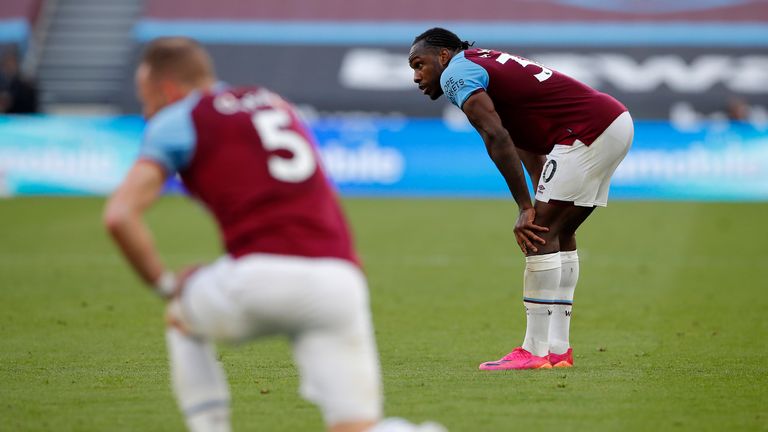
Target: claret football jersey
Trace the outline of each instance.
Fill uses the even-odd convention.
[[[321,166],[313,138],[290,105],[278,95],[263,88],[255,88],[221,89],[208,93],[195,92],[158,112],[148,123],[139,157],[158,163],[170,176],[179,173],[187,190],[208,208],[217,221],[226,251],[236,258],[253,252],[311,257],[335,257],[358,263],[350,233],[335,192]]]
[[[452,103],[460,108],[473,93],[485,91],[493,102],[496,110],[516,146],[537,154],[548,154],[556,144],[570,145],[577,140],[589,145],[627,108],[613,98],[563,74],[528,59],[502,52],[484,49],[470,49],[455,55],[441,75],[441,85],[446,96]]]

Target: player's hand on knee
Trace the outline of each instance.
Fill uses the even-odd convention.
[[[533,223],[536,215],[534,207],[521,210],[515,225],[514,230],[516,240],[523,253],[527,254],[530,252],[537,252],[538,250],[535,245],[535,243],[546,244],[546,241],[535,233],[540,232],[548,232],[549,228],[537,225]]]
[[[167,269],[154,284],[154,290],[159,296],[167,301],[170,301],[180,296],[183,289],[189,279],[202,265],[198,264],[194,265],[188,266],[178,272],[174,272]]]
[[[187,335],[191,334],[189,327],[185,323],[180,302],[180,298],[187,283],[194,273],[202,267],[202,264],[188,265],[175,274],[175,281],[174,288],[170,296],[166,298],[168,301],[165,312],[165,319],[167,327],[173,327]]]
[[[176,298],[168,302],[166,306],[165,313],[165,318],[166,326],[169,328],[173,327],[180,331],[182,334],[189,335],[190,333],[189,328],[185,324],[181,314],[182,314],[181,308],[179,300]]]

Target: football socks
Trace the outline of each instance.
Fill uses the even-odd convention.
[[[191,432],[227,432],[231,430],[230,424],[229,393],[228,385],[222,368],[216,359],[214,347],[211,343],[184,334],[176,328],[169,328],[166,332],[166,337],[169,353],[172,386],[179,406],[185,417],[186,424]]]
[[[549,344],[548,340],[550,319],[557,289],[560,285],[561,271],[560,253],[552,253],[551,254],[530,256],[526,257],[526,266],[524,278],[524,305],[526,309],[527,322],[525,339],[522,348],[536,356],[543,357],[547,356],[549,351]]]
[[[560,354],[566,353],[569,348],[569,332],[574,294],[579,274],[579,258],[576,250],[560,252],[561,264],[561,274],[560,283],[555,295],[555,300],[553,306],[553,313],[550,321],[549,332],[549,344],[551,353]]]

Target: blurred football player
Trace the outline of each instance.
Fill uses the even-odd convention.
[[[230,396],[223,369],[217,361],[212,341],[238,342],[274,334],[289,336],[301,378],[301,394],[321,408],[328,429],[335,432],[443,430],[439,425],[425,424],[420,428],[398,418],[380,421],[382,410],[381,379],[368,302],[367,287],[340,204],[320,164],[314,140],[289,103],[263,87],[229,88],[217,82],[209,55],[198,43],[186,38],[160,38],[147,45],[135,74],[137,89],[148,122],[139,158],[107,203],[104,216],[106,227],[133,268],[159,295],[168,300],[166,333],[174,394],[190,431],[230,431]],[[218,225],[226,255],[210,265],[175,273],[164,266],[142,216],[159,196],[168,177],[179,174],[188,192],[208,209]]]
[[[448,30],[433,28],[416,37],[411,47],[409,61],[418,88],[433,100],[445,94],[452,104],[460,108],[482,137],[489,155],[504,178],[519,208],[514,230],[517,244],[526,256],[523,297],[527,318],[526,334],[521,345],[499,360],[481,363],[480,370],[530,369],[573,366],[573,356],[569,340],[569,331],[574,292],[579,273],[579,264],[575,235],[577,229],[597,206],[606,206],[611,176],[630,148],[633,138],[633,122],[626,108],[611,96],[597,91],[567,76],[528,59],[507,53],[486,49],[471,49],[470,44]],[[535,204],[531,200],[521,161],[530,175],[535,192]]]

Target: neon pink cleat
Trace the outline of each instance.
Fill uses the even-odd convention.
[[[490,371],[501,370],[539,369],[548,369],[552,367],[548,358],[544,357],[535,356],[521,347],[518,347],[498,361],[493,361],[482,363],[479,367],[480,370]]]
[[[550,353],[548,356],[550,364],[555,368],[572,367],[574,363],[573,360],[572,348],[569,348],[566,352],[562,354],[558,354]]]

